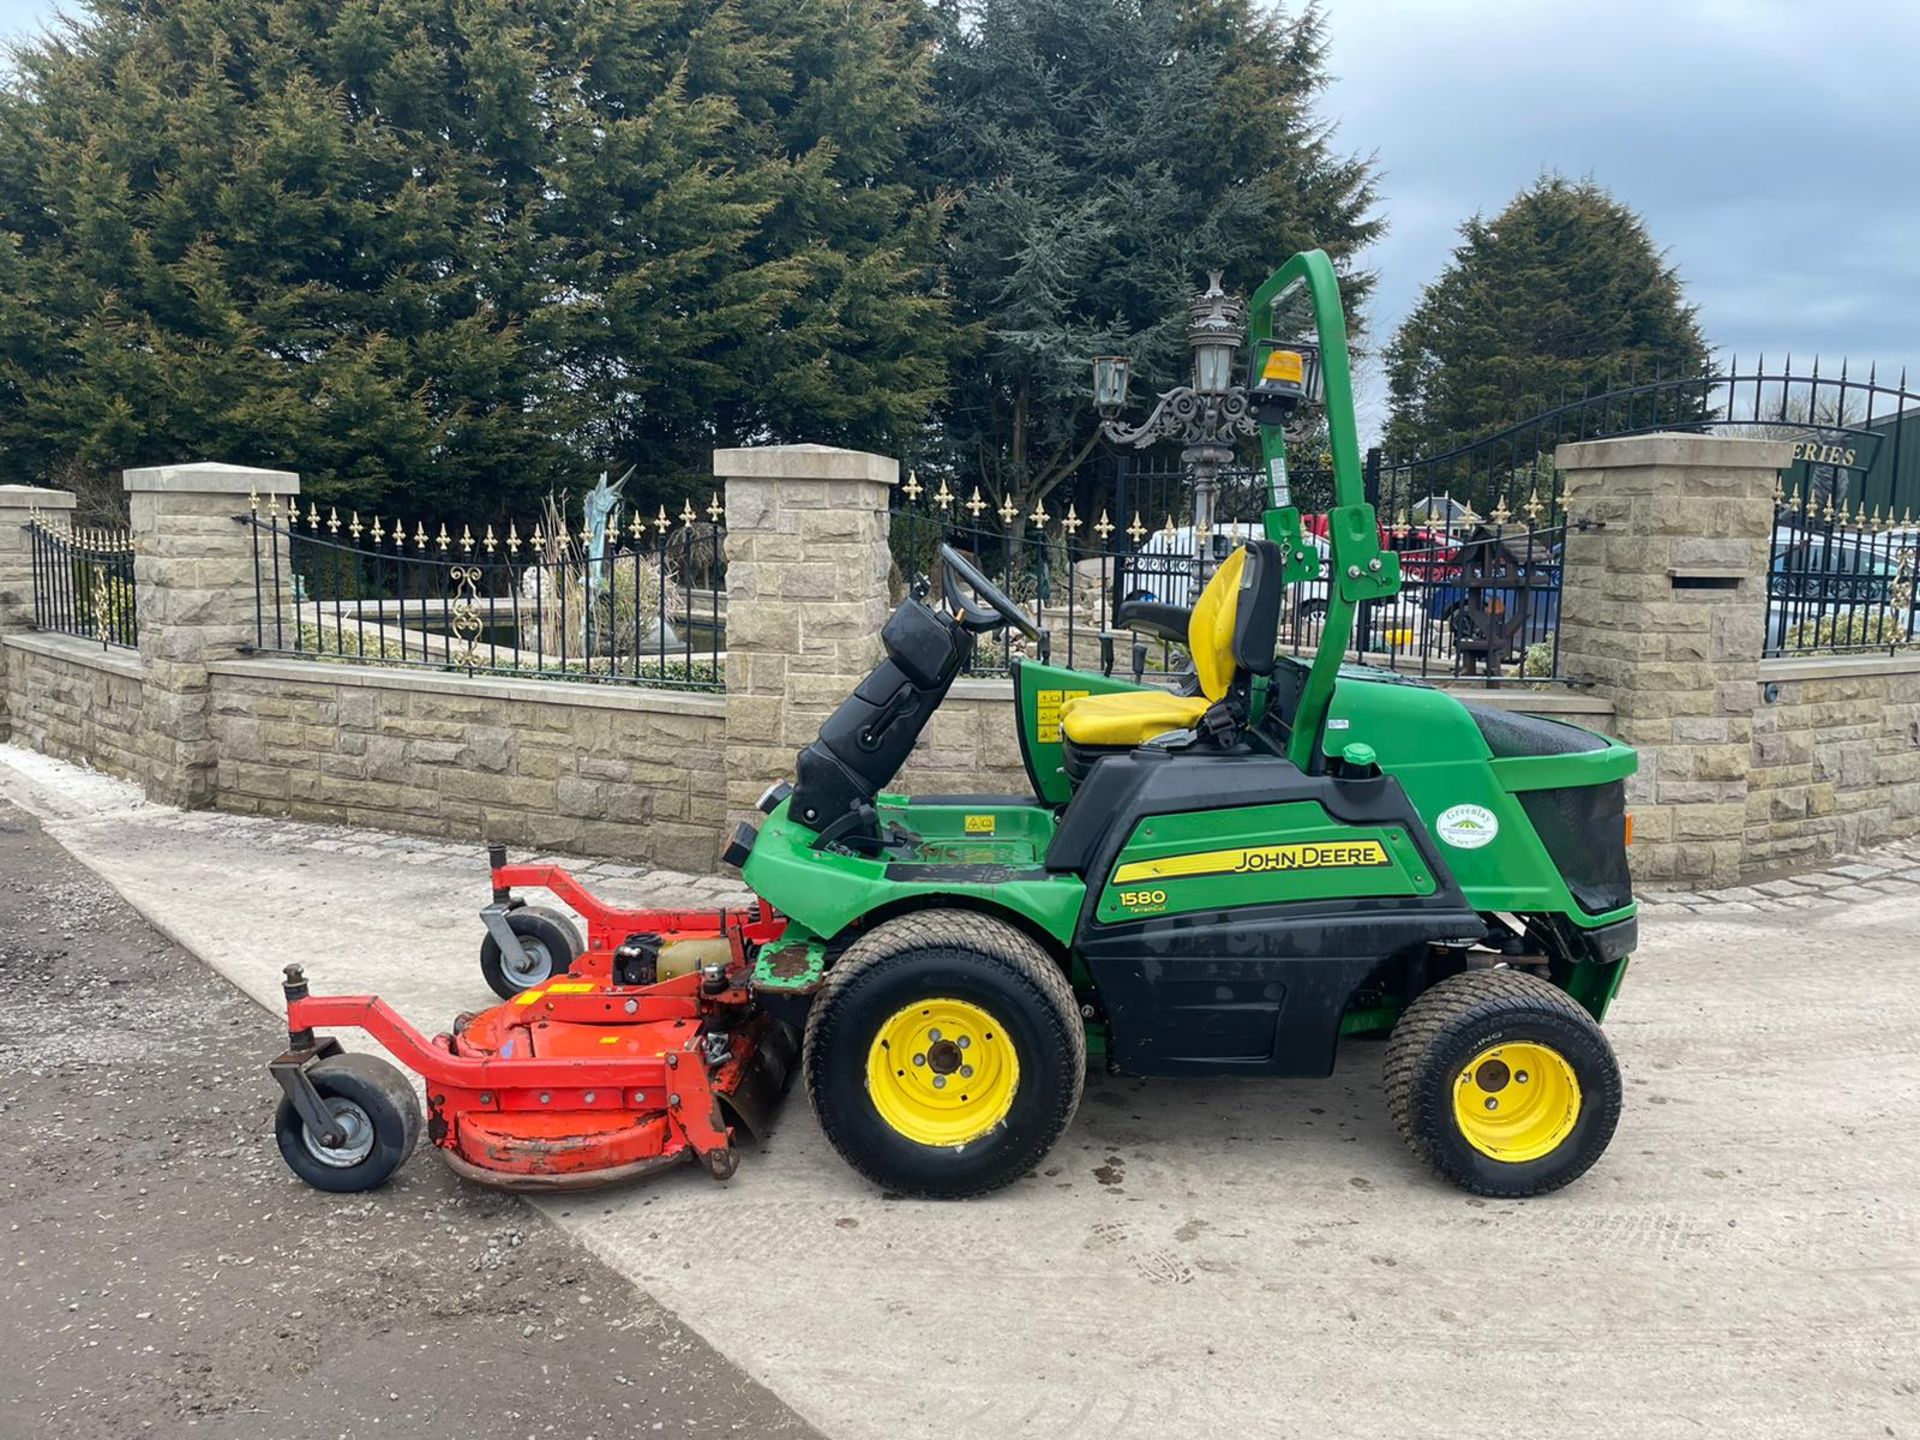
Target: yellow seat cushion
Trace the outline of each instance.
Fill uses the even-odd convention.
[[[1167,732],[1192,727],[1214,702],[1226,696],[1236,669],[1233,647],[1238,595],[1246,560],[1246,546],[1237,547],[1213,574],[1192,611],[1189,627],[1189,649],[1203,693],[1193,697],[1180,697],[1157,691],[1127,692],[1077,697],[1060,708],[1062,732],[1066,739],[1083,746],[1136,746]]]
[[[1193,726],[1206,711],[1210,703],[1204,696],[1182,697],[1155,690],[1077,697],[1064,703],[1059,711],[1062,732],[1066,739],[1083,746],[1135,746],[1168,732]]]

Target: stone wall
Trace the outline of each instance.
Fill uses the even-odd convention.
[[[1011,681],[990,679],[959,679],[920,737],[895,787],[907,793],[974,794],[1030,793],[1016,733]]]
[[[722,845],[726,804],[724,700],[716,696],[680,695],[634,688],[479,678],[315,662],[244,660],[213,663],[211,721],[220,808],[593,855],[676,868],[712,869]]]
[[[246,657],[254,604],[248,531],[233,520],[249,492],[297,494],[297,476],[208,464],[130,471],[141,653],[32,632],[31,579],[17,531],[32,508],[60,510],[72,502],[63,492],[0,487],[0,717],[25,744],[140,780],[155,798],[674,866],[712,868],[730,827],[874,663],[887,610],[887,504],[893,461],[820,446],[717,453],[730,511],[726,696]],[[1630,786],[1637,879],[1708,887],[1831,857],[1920,830],[1920,655],[1781,661],[1759,659],[1775,468],[1787,447],[1766,441],[1655,434],[1565,447],[1559,456],[1574,524],[1565,548],[1561,657],[1572,687],[1471,692],[1482,703],[1564,717],[1620,736],[1641,749],[1642,769]],[[1025,785],[1007,680],[961,679],[921,738],[895,785],[919,793],[1022,793]]]
[[[149,768],[151,737],[144,717],[145,670],[138,657],[123,650],[104,650],[99,644],[61,635],[17,634],[0,638],[0,660],[5,708],[13,718],[12,741],[46,754],[92,767],[126,779],[143,780]]]
[[[1754,711],[1745,832],[1746,872],[1753,874],[1809,867],[1887,841],[1920,833],[1920,655],[1764,660],[1759,667],[1759,702]]]
[[[1792,449],[1788,442],[1672,433],[1565,444],[1557,452],[1570,524],[1564,550],[1560,661],[1563,673],[1586,681],[1615,704],[1617,737],[1640,750],[1640,768],[1626,787],[1636,835],[1632,856],[1636,879],[1702,886],[1734,884],[1749,866],[1744,850],[1753,731],[1775,485]]]
[[[33,630],[35,601],[32,550],[26,524],[38,513],[45,512],[59,518],[70,518],[78,499],[72,492],[32,486],[0,485],[0,640],[11,634],[27,633]],[[12,726],[6,685],[0,683],[0,742],[8,739]]]

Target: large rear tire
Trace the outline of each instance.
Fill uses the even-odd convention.
[[[1603,1031],[1582,1007],[1547,981],[1512,969],[1466,971],[1438,982],[1406,1009],[1389,1038],[1385,1062],[1385,1086],[1390,1113],[1405,1142],[1434,1173],[1477,1195],[1514,1199],[1552,1192],[1574,1181],[1597,1161],[1613,1137],[1624,1093],[1618,1064]]]
[[[1086,1062],[1084,1031],[1073,994],[1058,964],[1032,938],[1005,922],[970,911],[930,910],[884,922],[850,948],[830,970],[810,1009],[802,1058],[808,1096],[827,1139],[850,1165],[888,1192],[924,1198],[966,1198],[999,1189],[1033,1170],[1067,1128],[1081,1098]]]

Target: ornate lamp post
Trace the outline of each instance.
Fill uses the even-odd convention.
[[[1197,568],[1204,579],[1210,557],[1209,539],[1214,525],[1214,505],[1219,471],[1232,460],[1236,441],[1257,431],[1257,422],[1245,387],[1234,384],[1237,354],[1244,331],[1245,305],[1221,289],[1221,272],[1211,272],[1208,289],[1192,301],[1188,340],[1193,353],[1193,383],[1161,393],[1152,412],[1135,428],[1117,419],[1125,404],[1132,366],[1128,357],[1104,356],[1093,359],[1095,405],[1102,416],[1102,433],[1115,444],[1143,448],[1163,439],[1182,442],[1181,459],[1194,475],[1193,522]]]

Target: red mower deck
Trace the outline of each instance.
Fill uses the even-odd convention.
[[[418,1132],[418,1103],[405,1085],[362,1094],[372,1057],[353,1056],[360,1081],[342,1072],[343,1046],[324,1029],[364,1030],[426,1083],[426,1135],[456,1172],[481,1182],[514,1189],[568,1190],[630,1178],[698,1159],[722,1181],[735,1171],[734,1127],[761,1136],[798,1050],[792,1030],[758,1009],[746,981],[755,948],[780,934],[785,920],[759,906],[692,911],[623,909],[603,904],[560,867],[493,865],[496,905],[511,905],[513,886],[547,887],[587,918],[593,943],[571,968],[481,1013],[456,1017],[452,1033],[428,1037],[377,996],[313,996],[301,966],[286,967],[289,1048],[269,1067],[285,1093],[281,1148],[297,1172],[326,1189],[362,1189],[385,1179],[411,1149],[412,1135],[401,1133],[398,1156],[377,1177],[364,1164],[382,1153],[370,1136],[388,1122]],[[730,941],[731,960],[650,983],[618,983],[615,969],[649,966],[663,944],[723,938]]]

